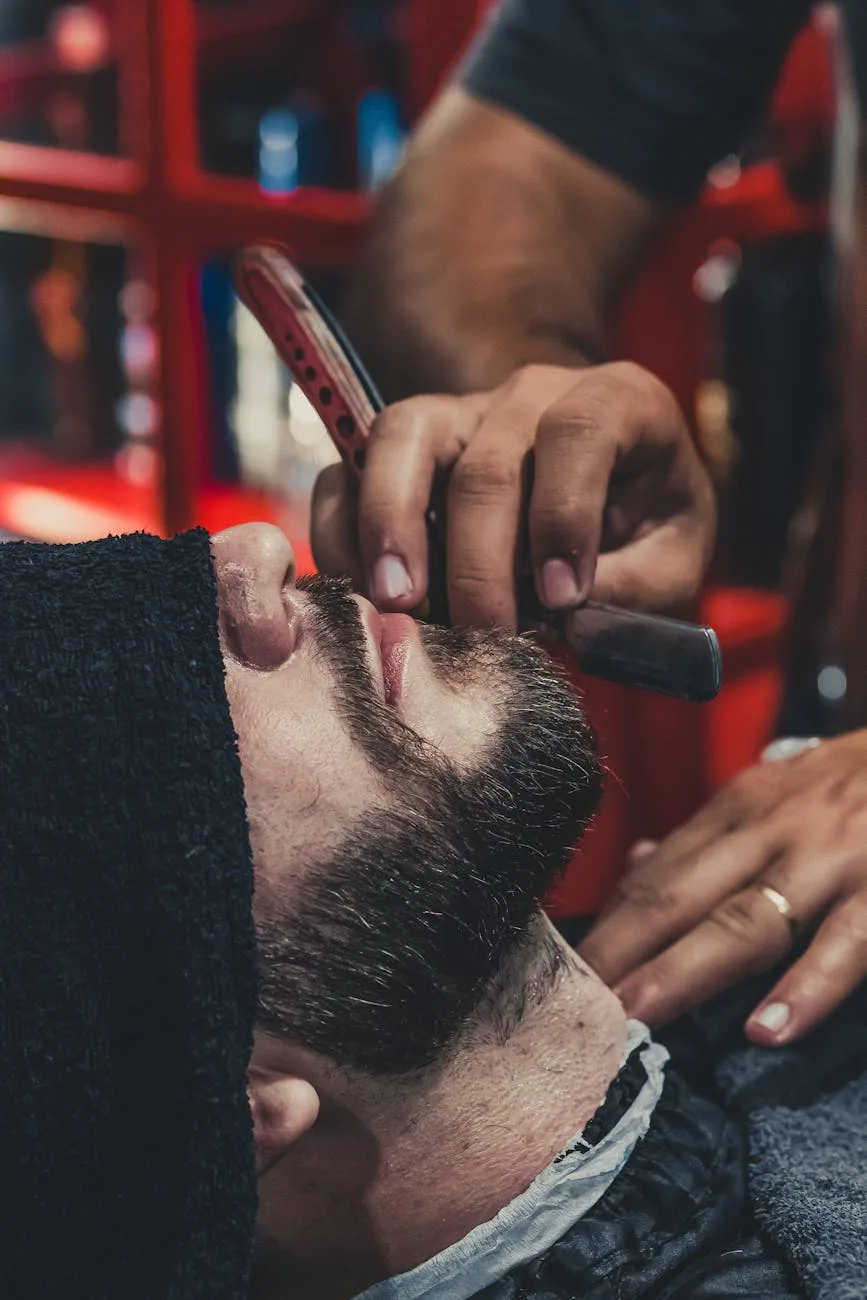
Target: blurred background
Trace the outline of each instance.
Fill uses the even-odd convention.
[[[310,493],[316,474],[334,455],[317,419],[232,289],[229,257],[239,243],[279,238],[337,311],[374,193],[399,163],[404,140],[489,7],[474,0],[157,0],[0,0],[0,531],[37,540],[76,541],[141,527],[164,534],[198,522],[213,530],[252,518],[269,518],[288,530],[306,569]],[[846,687],[844,669],[825,650],[831,543],[819,524],[840,471],[832,433],[829,327],[836,292],[829,254],[829,179],[842,91],[835,67],[834,6],[821,5],[791,52],[770,111],[741,154],[724,160],[634,288],[619,318],[617,352],[650,367],[676,391],[719,488],[722,524],[719,547],[702,613],[721,635],[728,681],[720,700],[704,709],[631,693],[599,682],[581,683],[616,778],[578,874],[564,886],[563,909],[586,910],[598,901],[636,835],[661,835],[691,813],[710,791],[755,758],[774,729],[832,731]]]

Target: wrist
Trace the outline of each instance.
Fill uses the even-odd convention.
[[[485,392],[498,388],[517,372],[528,366],[545,365],[569,368],[578,370],[603,364],[610,359],[604,347],[588,334],[586,339],[577,332],[569,333],[562,331],[515,333],[493,330],[474,332],[473,336],[461,339],[452,335],[447,344],[445,340],[428,348],[425,363],[429,376],[432,362],[436,369],[438,383],[427,389],[457,393]]]

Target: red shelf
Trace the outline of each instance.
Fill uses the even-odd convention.
[[[195,89],[199,62],[231,57],[233,61],[264,50],[280,33],[340,18],[341,6],[332,0],[257,0],[216,10],[202,10],[190,0],[113,0],[112,32],[120,79],[126,158],[113,158],[0,142],[0,217],[4,226],[100,241],[139,242],[149,255],[160,300],[157,325],[162,338],[161,403],[164,421],[166,527],[180,527],[196,518],[197,469],[207,437],[201,312],[190,289],[192,271],[203,252],[261,239],[284,241],[302,263],[344,267],[355,257],[369,208],[363,195],[323,190],[302,190],[286,198],[271,199],[252,182],[205,174],[198,166]],[[681,232],[680,264],[700,259],[709,240],[721,236],[743,240],[822,227],[827,219],[824,206],[800,204],[788,195],[778,169],[770,164],[747,170],[733,188],[711,187]],[[405,9],[412,106],[418,112],[432,95],[486,6],[484,0],[411,0]],[[4,82],[19,85],[50,76],[57,66],[47,42],[24,45],[0,57],[0,99]]]
[[[90,240],[141,244],[149,258],[158,300],[156,325],[161,347],[160,401],[163,417],[164,482],[162,524],[170,532],[199,519],[199,469],[208,437],[203,323],[192,276],[203,253],[266,238],[287,243],[296,258],[309,265],[344,267],[355,257],[369,208],[364,195],[309,188],[282,199],[265,196],[254,182],[205,174],[198,165],[196,94],[198,66],[230,58],[233,62],[277,50],[284,31],[290,39],[300,26],[339,20],[342,7],[331,0],[256,0],[219,10],[201,10],[190,0],[113,0],[111,15],[113,43],[119,71],[125,158],[113,158],[0,142],[0,218],[4,227]],[[409,35],[426,36],[426,48],[409,50],[413,103],[422,106],[475,21],[474,7],[459,0],[409,0]],[[57,69],[52,50],[44,42],[21,47],[0,58],[0,78],[17,87],[48,77]]]

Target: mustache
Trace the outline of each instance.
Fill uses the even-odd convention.
[[[444,771],[450,766],[444,756],[426,742],[381,699],[368,660],[367,643],[361,611],[353,596],[350,580],[316,575],[299,580],[296,587],[307,599],[314,613],[316,650],[333,680],[339,713],[354,743],[360,747],[389,788],[399,780],[403,790],[414,775],[418,782]]]

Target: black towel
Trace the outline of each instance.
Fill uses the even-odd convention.
[[[770,1050],[747,1045],[740,1030],[746,1017],[775,981],[764,978],[717,999],[695,1017],[724,1106],[744,1123],[749,1143],[749,1186],[751,1205],[757,1224],[791,1266],[810,1300],[863,1300],[867,1295],[867,983],[805,1039],[784,1049]]]
[[[241,777],[216,633],[215,589],[207,535],[198,531],[168,542],[141,535],[78,546],[0,545],[0,1287],[2,1300],[193,1300],[240,1300],[246,1293],[255,1211],[252,1135],[245,1083],[255,1004],[252,873]]]

